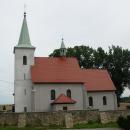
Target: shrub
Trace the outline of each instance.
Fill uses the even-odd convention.
[[[129,125],[130,121],[130,116],[127,116],[127,118],[125,118],[121,116],[118,118],[117,124],[118,122],[119,127],[120,127],[126,130],[130,130],[130,123]]]
[[[118,119],[117,124],[118,122],[119,127],[123,128],[124,124],[123,126],[124,121],[124,117],[120,116]]]
[[[130,105],[125,106],[128,108],[126,109],[130,109]]]

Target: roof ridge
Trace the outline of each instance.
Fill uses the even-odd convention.
[[[43,58],[52,59],[50,58],[55,59],[76,59],[76,57],[39,57],[35,56],[34,58]]]

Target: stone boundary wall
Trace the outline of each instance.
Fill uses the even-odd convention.
[[[20,114],[16,113],[0,113],[0,126],[17,126],[18,124],[18,118]]]
[[[116,122],[120,116],[127,117],[129,114],[130,116],[130,110],[112,110],[110,111],[104,111],[100,112],[100,117],[101,123],[105,123],[103,124],[111,122]]]
[[[63,128],[71,128],[76,124],[80,123],[81,124],[85,124],[91,121],[92,122],[97,122],[101,121],[102,123],[115,122],[116,122],[119,116],[125,116],[130,115],[130,110],[120,111],[122,110],[108,111],[100,112],[97,110],[77,110],[75,111],[69,111],[47,112],[38,112],[20,113],[0,113],[0,126],[10,126],[27,127],[58,127],[56,126]]]
[[[67,128],[72,128],[73,126],[74,125],[78,123],[88,123],[88,121],[94,121],[98,122],[99,120],[100,115],[98,110],[77,110],[75,111],[67,111],[49,112],[37,112],[19,113],[0,113],[0,126],[13,126],[24,127],[28,126],[33,127],[54,127],[52,126],[56,127],[57,126]]]
[[[101,119],[99,119],[100,115],[98,110],[83,110],[85,111],[81,110],[78,110],[74,111],[68,111],[64,112],[63,111],[53,112],[44,112],[34,113],[36,112],[32,113],[26,113],[26,125],[29,126],[41,126],[45,127],[50,126],[57,126],[69,128],[70,128],[74,127],[72,126],[78,123],[88,123],[88,121],[93,121],[97,122]]]

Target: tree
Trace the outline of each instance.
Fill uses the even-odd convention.
[[[107,69],[117,90],[117,94],[118,100],[124,89],[124,87],[127,87],[130,82],[130,51],[127,49],[122,49],[122,47],[112,45],[109,49],[108,52],[106,52],[100,47],[99,47],[96,49],[91,48],[88,46],[76,46],[73,48],[68,48],[67,51],[67,57],[76,57],[78,61],[81,68],[94,68],[103,69]],[[60,50],[58,49],[56,49],[49,55],[55,57],[59,57],[60,55]]]
[[[117,99],[120,100],[120,95],[123,93],[124,87],[127,87],[129,82],[129,76],[130,60],[130,51],[127,49],[122,49],[122,47],[116,46],[118,47],[113,46],[111,47],[109,47],[109,51],[107,55],[107,60],[106,58],[107,63],[106,70],[107,68],[111,76],[113,82],[117,90]]]
[[[106,68],[107,62],[106,64],[107,53],[100,47],[98,47],[97,50],[94,51],[94,66],[97,68],[103,69]]]
[[[94,50],[91,48],[87,46],[76,46],[73,48],[67,48],[67,55],[65,56],[70,57],[76,57],[79,63],[80,67],[85,68],[91,68],[93,65],[93,54]],[[54,52],[49,55],[50,56],[55,57],[59,57],[60,55],[60,51],[61,50],[57,49],[53,51]]]

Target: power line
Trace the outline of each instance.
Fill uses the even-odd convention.
[[[12,82],[4,80],[0,80],[0,82],[8,83],[9,84],[14,84],[14,82]]]

